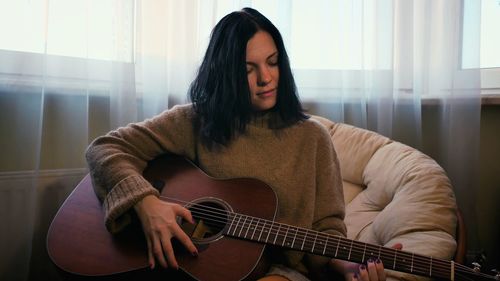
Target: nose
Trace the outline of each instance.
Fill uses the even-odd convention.
[[[272,81],[272,76],[270,70],[266,67],[264,67],[260,70],[257,82],[258,86],[262,87],[268,84]]]

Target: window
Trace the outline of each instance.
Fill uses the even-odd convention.
[[[0,0],[0,50],[14,51],[32,53],[38,53],[51,55],[92,59],[131,62],[133,58],[134,40],[133,36],[134,22],[134,1],[121,1],[117,3],[111,0],[67,1],[63,0],[39,1],[18,0],[20,1]]]
[[[394,58],[394,41],[405,42],[405,38],[397,38],[403,32],[397,33],[392,25],[395,19],[393,14],[398,8],[398,2],[390,1],[364,1],[360,0],[342,1],[318,0],[314,6],[307,0],[287,1],[276,1],[255,0],[247,2],[264,12],[277,24],[285,39],[291,59],[292,67],[299,73],[312,70],[323,73],[326,71],[391,70]],[[5,63],[9,57],[20,56],[33,61],[34,54],[47,54],[60,60],[70,60],[73,67],[76,57],[81,60],[92,59],[101,62],[105,61],[134,62],[136,21],[135,23],[136,0],[94,0],[82,1],[52,0],[48,1],[36,0],[0,0],[0,57],[4,63],[15,67],[14,63]],[[500,38],[498,30],[500,26],[500,0],[463,0],[462,69],[481,68],[482,87],[488,89],[493,88],[500,89]],[[222,16],[230,10],[239,9],[239,5],[244,1],[220,1],[214,6],[222,11],[216,12]],[[209,10],[213,3],[200,0],[201,11]],[[5,74],[4,67],[0,64],[0,72]],[[480,49],[480,58],[476,57]],[[474,65],[479,60],[481,65]],[[406,15],[396,14],[402,18]]]
[[[480,6],[476,5],[476,0],[464,0],[463,38],[462,45],[462,69],[481,68],[481,84],[483,89],[500,89],[500,37],[498,37],[500,24],[500,0],[482,0]],[[480,30],[479,41],[477,39],[476,30]],[[474,57],[478,49],[480,58]],[[476,20],[479,15],[481,20],[479,21]],[[479,61],[479,65],[476,64],[475,61]],[[478,22],[480,25],[479,29],[477,26]]]
[[[480,52],[480,68],[484,69],[489,68],[500,68],[500,37],[498,37],[500,24],[500,0],[485,0],[481,1],[481,6],[476,5],[469,0],[464,0],[463,43],[463,51],[462,64],[464,69],[473,68],[477,68],[478,66],[473,63],[473,52],[479,48]],[[477,43],[475,31],[480,30],[480,39]],[[480,16],[480,22],[476,20],[476,16]],[[479,28],[475,25],[480,24]]]
[[[293,1],[291,15],[291,27],[290,54],[292,65],[295,69],[335,70],[351,70],[368,69],[387,70],[391,68],[393,51],[392,44],[392,20],[393,4],[388,1],[338,1],[322,0],[320,5],[311,5],[310,1]],[[377,25],[373,24],[375,16]],[[374,48],[366,48],[370,45]]]

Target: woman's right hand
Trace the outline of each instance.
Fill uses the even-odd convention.
[[[181,228],[177,222],[176,217],[179,216],[189,222],[194,223],[193,219],[189,210],[177,204],[165,202],[153,195],[150,195],[145,197],[134,206],[134,208],[141,222],[147,243],[148,251],[148,261],[151,269],[153,269],[157,262],[164,268],[171,268],[178,269],[178,266],[173,249],[171,239],[175,237],[178,240],[184,245],[193,256],[197,256],[198,252],[191,240]]]

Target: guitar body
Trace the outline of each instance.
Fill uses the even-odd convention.
[[[134,279],[139,275],[155,276],[164,280],[180,280],[179,272],[168,270],[148,270],[147,246],[139,223],[134,224],[118,234],[112,235],[104,227],[104,211],[94,192],[89,174],[78,185],[58,211],[49,229],[47,239],[47,248],[50,257],[57,267],[69,276],[81,278],[88,277],[116,278],[122,280],[129,276]],[[274,220],[277,208],[277,199],[272,189],[261,181],[250,179],[240,179],[220,180],[209,177],[192,164],[180,156],[161,156],[150,163],[144,173],[144,177],[160,190],[162,197],[187,206],[200,204],[218,210],[242,213],[268,220]],[[228,237],[222,234],[223,230],[228,228],[225,220],[217,227],[198,227],[194,229],[187,229],[199,251],[198,257],[193,257],[181,247],[176,247],[176,257],[182,272],[182,278],[207,281],[218,280],[236,280],[253,279],[262,266],[258,263],[263,257],[265,248],[264,244]],[[179,224],[188,225],[184,221]]]

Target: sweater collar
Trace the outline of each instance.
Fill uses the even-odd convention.
[[[276,129],[285,127],[284,122],[278,112],[277,112],[273,110],[267,110],[269,111],[257,112],[253,114],[251,121],[250,119],[249,125],[260,128],[267,129]]]

